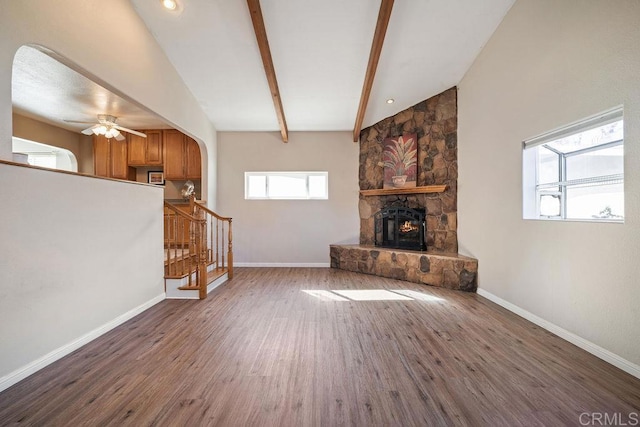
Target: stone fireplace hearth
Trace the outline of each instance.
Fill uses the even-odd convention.
[[[360,245],[331,245],[331,267],[468,291],[475,291],[477,287],[477,260],[458,255],[457,224],[457,89],[453,87],[441,93],[361,131],[359,181],[361,193],[359,202],[360,224]],[[425,234],[426,252],[414,252],[398,248],[394,249],[376,246],[376,213],[389,206],[400,206],[425,212]],[[395,138],[408,134],[416,134],[418,150],[416,184],[418,189],[436,186],[442,188],[437,191],[378,191],[373,190],[383,189],[384,170],[382,161],[383,143],[386,138]]]

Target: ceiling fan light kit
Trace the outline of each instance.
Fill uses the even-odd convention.
[[[120,126],[116,124],[117,117],[110,115],[101,114],[97,115],[98,123],[81,131],[82,134],[89,135],[102,135],[109,139],[114,138],[119,141],[125,140],[125,136],[121,134],[121,131],[129,133],[146,138],[147,134]],[[80,122],[68,120],[64,120],[71,123],[92,123],[90,122]]]

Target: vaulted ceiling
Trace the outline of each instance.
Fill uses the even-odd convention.
[[[290,131],[353,130],[381,0],[334,0],[312,1],[290,0],[262,0],[260,3],[283,108]],[[130,0],[134,7],[167,55],[216,128],[221,131],[279,131],[279,126],[246,0],[180,0],[179,12],[171,12],[163,8],[160,0]],[[394,4],[362,126],[367,126],[458,84],[515,0],[398,0]],[[69,96],[65,107],[64,90],[58,93],[57,119],[95,116],[95,100],[90,100],[92,88],[85,96]],[[27,98],[19,107],[22,113],[36,115]],[[134,127],[149,126],[142,116],[124,124]],[[137,109],[131,109],[130,114],[141,114]],[[127,112],[126,104],[119,104],[123,111]],[[390,98],[396,100],[391,105],[385,101]],[[37,79],[34,73],[24,78]],[[31,83],[21,82],[28,88]]]
[[[261,0],[261,6],[288,126],[292,131],[326,130],[353,130],[380,4],[380,0],[334,0],[312,1],[288,0]],[[278,124],[245,0],[181,0],[181,11],[174,13],[165,10],[159,1],[131,0],[134,6],[218,130],[278,130]],[[464,74],[515,0],[398,0],[394,5],[364,121],[367,126],[459,83]],[[392,105],[385,102],[388,98],[396,99]]]

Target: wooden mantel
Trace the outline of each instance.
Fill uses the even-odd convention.
[[[429,186],[424,186],[401,188],[374,189],[368,190],[360,190],[360,194],[364,196],[373,196],[394,195],[413,194],[436,193],[440,193],[446,191],[446,185],[427,185]]]

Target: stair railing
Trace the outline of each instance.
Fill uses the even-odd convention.
[[[206,251],[206,244],[203,237],[206,233],[205,226],[205,220],[192,216],[165,201],[164,206],[164,242],[166,254],[165,271],[165,278],[180,278],[187,277],[187,284],[181,289],[196,289],[202,292],[203,282],[206,297],[206,281],[207,277],[206,256],[203,260],[203,255]]]
[[[167,259],[165,263],[165,278],[188,278],[188,284],[179,288],[198,290],[200,299],[206,298],[209,270],[215,270],[216,276],[227,273],[229,279],[233,279],[232,222],[232,218],[220,216],[195,200],[193,196],[189,199],[189,211],[185,212],[165,201],[164,217],[165,247]]]
[[[229,280],[233,278],[233,268],[232,217],[222,217],[205,206],[195,201],[195,196],[190,196],[190,211],[194,217],[204,219],[205,223],[204,229],[208,233],[205,237],[207,248],[207,259],[209,264],[215,264],[215,269],[220,272],[227,271]]]

